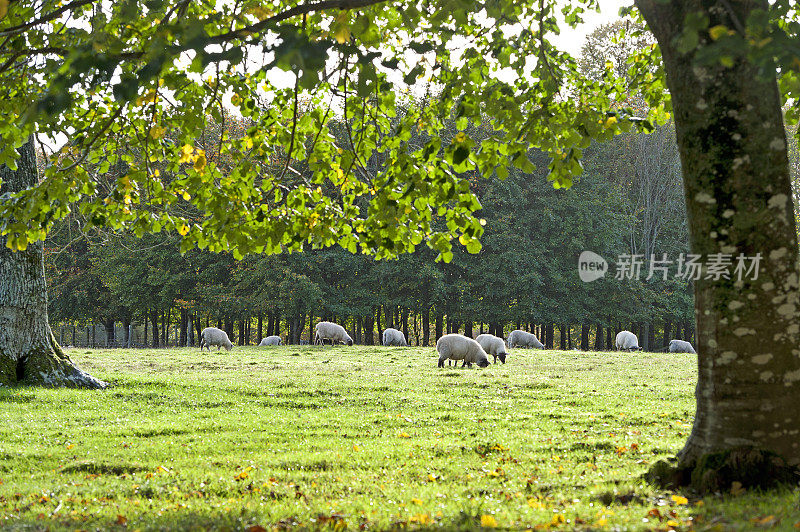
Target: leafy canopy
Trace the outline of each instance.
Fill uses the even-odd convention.
[[[538,147],[550,156],[549,178],[557,186],[569,186],[591,139],[605,140],[637,124],[648,129],[649,124],[621,105],[632,91],[643,90],[654,117],[663,119],[669,107],[655,45],[637,55],[624,81],[610,69],[601,80],[582,77],[575,60],[549,43],[561,24],[577,25],[587,9],[599,9],[597,0],[579,0],[562,7],[553,1],[519,2],[515,0],[390,2],[379,0],[326,0],[302,4],[282,0],[229,2],[145,0],[48,2],[0,0],[0,162],[14,167],[18,149],[32,134],[69,140],[51,159],[39,186],[0,200],[0,230],[13,250],[44,238],[54,222],[77,207],[90,225],[129,230],[138,235],[166,230],[182,235],[182,249],[228,250],[238,257],[251,252],[272,253],[334,244],[388,258],[426,242],[446,261],[452,257],[451,242],[456,238],[471,252],[479,251],[482,225],[474,213],[481,208],[464,176],[469,172],[506,177],[508,164],[530,173],[529,149]],[[792,15],[779,1],[764,22],[775,35],[796,35],[796,28],[774,23]],[[247,121],[239,134],[219,134],[213,145],[199,141],[230,119],[231,111]],[[686,46],[692,45],[692,33],[712,32],[722,45],[737,37],[697,21],[687,27]],[[443,135],[444,122],[455,118],[459,133]],[[465,132],[469,123],[482,129],[479,142]]]

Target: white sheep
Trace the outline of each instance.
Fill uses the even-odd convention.
[[[436,344],[436,348],[439,355],[438,367],[444,367],[444,361],[449,359],[454,361],[463,360],[462,368],[467,365],[471,367],[472,363],[476,363],[480,367],[486,367],[490,364],[486,353],[479,343],[475,340],[459,334],[448,334],[440,337]]]
[[[206,327],[201,332],[200,346],[202,351],[203,347],[207,348],[210,352],[210,346],[214,345],[218,346],[219,351],[221,347],[225,347],[229,351],[232,349],[233,345],[226,332],[215,327]]]
[[[634,350],[639,350],[643,349],[638,345],[638,340],[637,336],[633,333],[629,331],[625,330],[619,332],[616,336],[616,350],[625,350],[629,351]]]
[[[342,326],[328,321],[324,321],[316,324],[315,329],[315,335],[314,344],[316,345],[320,344],[324,345],[324,340],[328,339],[333,343],[338,342],[345,343],[349,346],[353,346],[353,340]]]
[[[282,342],[280,337],[275,335],[274,335],[263,338],[258,346],[280,346]]]
[[[388,328],[383,331],[382,340],[384,346],[408,346],[406,339],[404,335],[400,330],[392,328]]]
[[[670,340],[669,348],[669,352],[674,353],[687,353],[696,354],[695,350],[690,342],[676,339]]]
[[[482,334],[477,336],[476,341],[479,343],[486,353],[493,356],[493,363],[497,363],[497,358],[500,358],[501,362],[505,364],[507,353],[505,347],[505,343],[502,338],[489,334]]]
[[[508,348],[521,347],[531,347],[543,349],[545,347],[534,334],[521,330],[514,330],[509,334],[508,341]]]

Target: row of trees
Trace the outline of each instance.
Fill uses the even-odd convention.
[[[376,344],[381,330],[389,325],[401,329],[413,344],[429,345],[444,333],[458,331],[471,335],[486,331],[503,336],[514,327],[534,330],[548,347],[609,348],[616,330],[632,328],[645,348],[660,348],[672,337],[692,337],[693,305],[688,281],[658,276],[646,281],[647,267],[639,279],[616,279],[611,275],[589,284],[578,279],[577,256],[589,249],[614,262],[621,253],[675,257],[688,251],[678,158],[672,129],[667,125],[651,135],[627,134],[606,145],[593,145],[585,156],[586,172],[571,189],[556,189],[545,179],[547,160],[541,152],[531,155],[538,168],[533,175],[513,169],[506,180],[470,178],[471,188],[483,205],[479,215],[487,220],[481,252],[473,255],[458,246],[450,263],[434,262],[437,253],[425,247],[392,261],[379,261],[338,248],[308,249],[299,254],[251,255],[237,262],[230,254],[193,250],[180,254],[177,235],[165,233],[137,238],[105,232],[96,238],[86,238],[78,231],[79,217],[73,218],[52,235],[47,256],[51,320],[77,328],[94,321],[105,325],[108,344],[128,342],[115,337],[115,324],[139,323],[150,345],[163,345],[171,325],[182,331],[174,340],[185,346],[206,325],[220,326],[239,344],[257,342],[263,335],[282,334],[290,344],[310,340],[315,319],[331,319],[345,324],[357,343]]]

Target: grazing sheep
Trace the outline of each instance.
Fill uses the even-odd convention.
[[[487,354],[491,354],[493,357],[493,363],[497,363],[497,358],[500,358],[501,362],[505,364],[507,353],[505,347],[505,343],[502,338],[489,334],[481,334],[475,339],[481,346]]]
[[[382,340],[384,346],[406,346],[408,345],[405,337],[403,333],[399,330],[392,328],[388,328],[383,331]]]
[[[534,334],[521,330],[514,330],[509,334],[508,341],[508,348],[521,347],[531,347],[543,349],[545,347]]]
[[[225,347],[229,351],[232,349],[233,345],[226,332],[215,327],[207,327],[202,330],[200,343],[201,351],[205,346],[210,352],[210,346],[214,345],[218,346],[219,351],[221,347]]]
[[[353,346],[353,340],[342,326],[328,321],[324,321],[316,324],[315,329],[315,335],[314,344],[316,345],[320,344],[324,346],[324,340],[326,339],[331,340],[332,344],[338,342],[345,343],[349,346]]]
[[[448,334],[443,336],[437,341],[436,348],[439,355],[438,367],[444,367],[444,361],[450,359],[455,361],[464,360],[462,367],[475,363],[480,367],[486,367],[490,364],[486,353],[477,341],[459,334]]]
[[[616,350],[625,350],[629,351],[634,350],[643,350],[638,344],[638,339],[636,335],[629,331],[623,330],[616,335]]]
[[[281,337],[273,335],[263,338],[258,346],[279,346],[282,344]]]
[[[696,354],[695,350],[690,342],[676,339],[670,340],[669,348],[669,352],[674,353],[687,353]]]

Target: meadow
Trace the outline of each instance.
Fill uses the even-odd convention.
[[[177,529],[265,530],[278,529],[473,529],[477,528],[591,530],[797,530],[800,526],[800,489],[761,493],[731,487],[730,492],[704,497],[654,488],[641,479],[649,466],[678,452],[692,427],[695,356],[663,353],[630,353],[512,350],[507,363],[483,369],[437,368],[434,348],[332,347],[289,346],[264,348],[246,347],[200,354],[199,349],[67,350],[81,367],[112,384],[106,391],[27,388],[0,389],[0,530]]]

